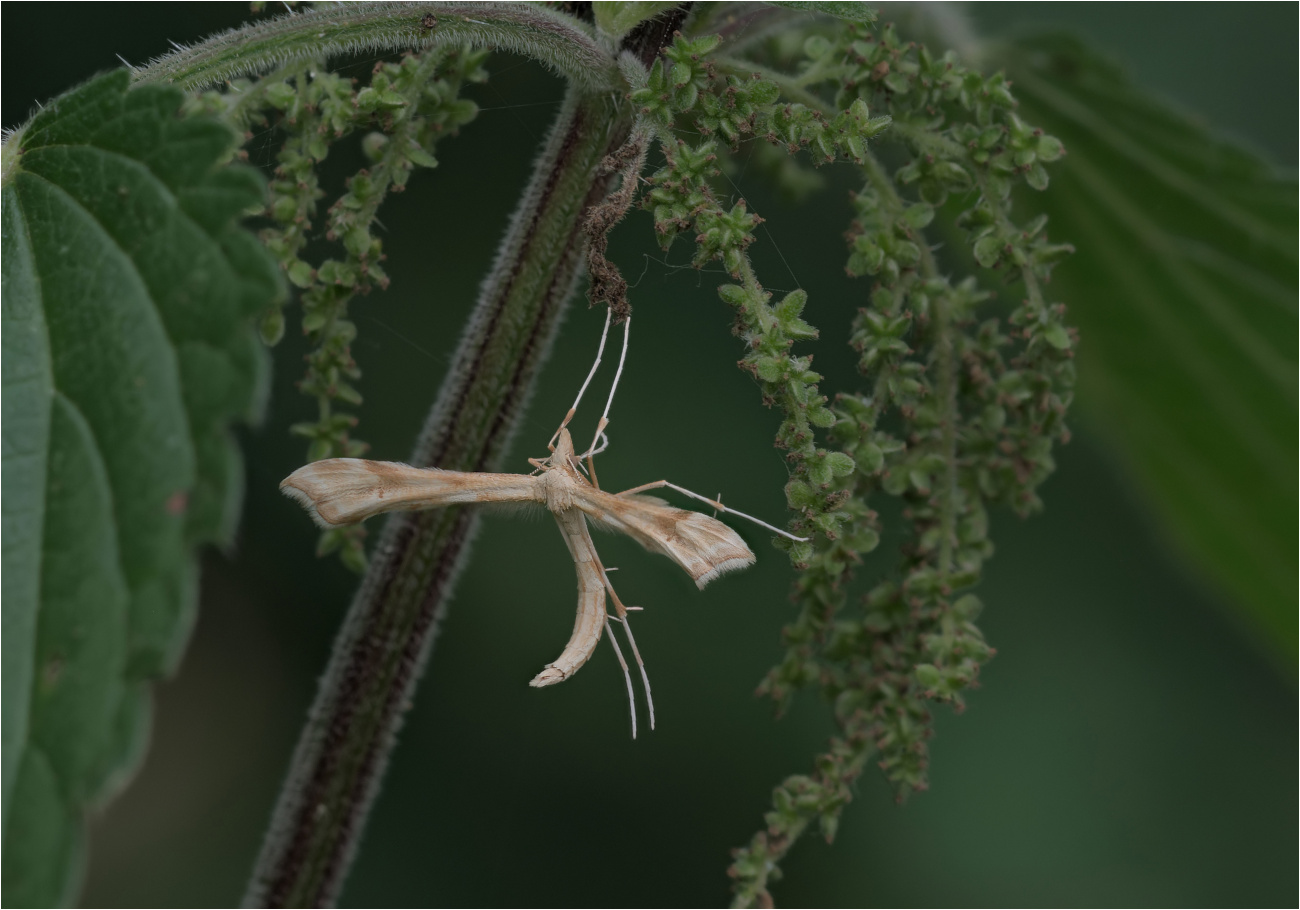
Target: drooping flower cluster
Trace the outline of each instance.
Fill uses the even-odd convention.
[[[813,821],[831,839],[854,781],[873,755],[902,797],[926,786],[932,700],[957,706],[992,652],[975,623],[982,603],[970,592],[990,552],[987,508],[1004,503],[1023,515],[1040,506],[1035,490],[1052,469],[1052,445],[1069,437],[1063,418],[1072,396],[1074,333],[1063,323],[1064,306],[1046,303],[1041,288],[1068,247],[1047,242],[1044,217],[1020,225],[1011,219],[1010,193],[1018,182],[1041,191],[1049,182],[1044,165],[1063,155],[1062,144],[1021,121],[1002,75],[987,77],[898,37],[895,30],[848,25],[806,40],[797,79],[742,61],[714,57],[716,38],[679,38],[631,97],[662,138],[663,167],[652,176],[646,200],[665,248],[684,232],[694,237],[696,267],[717,259],[737,282],[719,288],[747,350],[739,365],[756,377],[764,402],[785,414],[775,441],[790,463],[791,530],[814,539],[805,545],[780,542],[801,572],[794,591],[800,614],[784,631],[788,652],[759,688],[783,707],[797,689],[814,685],[831,701],[840,730],[810,775],[793,776],[777,787],[766,827],[737,855],[732,869],[739,906],[764,901],[782,855]],[[798,290],[775,302],[758,281],[747,255],[759,218],[741,201],[727,208],[712,187],[722,149],[711,139],[692,146],[673,134],[691,130],[735,144],[746,133],[820,163],[839,159],[860,164],[865,184],[855,196],[847,269],[871,282],[848,334],[866,386],[826,399],[809,357],[793,352],[794,343],[818,337],[800,315],[807,296]],[[950,218],[968,236],[973,264],[1023,288],[1024,298],[1010,313],[998,311],[974,274],[954,281],[940,269],[923,231],[938,217]],[[880,543],[880,518],[868,502],[881,495],[900,499],[907,532],[893,568],[857,599],[849,596],[855,568]],[[891,172],[866,145],[869,140],[897,143],[905,160]]]
[[[246,128],[250,123],[269,123],[267,111],[285,136],[277,161],[267,213],[274,223],[261,237],[299,291],[303,330],[312,344],[300,390],[317,403],[318,419],[295,425],[291,431],[309,440],[307,461],[362,454],[368,446],[352,434],[357,420],[346,408],[362,403],[356,384],[362,372],[350,352],[357,328],[347,315],[353,297],[387,285],[382,242],[372,230],[382,203],[390,192],[402,192],[414,168],[436,168],[435,145],[477,117],[476,104],[459,96],[464,85],[485,80],[485,51],[438,49],[376,64],[368,85],[361,86],[316,64],[291,67],[253,83],[241,82],[230,91],[205,93],[194,102]],[[332,144],[359,130],[367,130],[361,146],[370,164],[346,180],[345,190],[327,209],[322,223],[318,216],[319,201],[325,196],[316,173]],[[338,551],[344,563],[358,571],[365,567],[362,527],[355,526],[323,532],[319,552]],[[284,334],[284,314],[277,306],[262,317],[263,338],[272,345]],[[337,247],[335,253],[314,264],[304,258],[309,242],[321,235]]]

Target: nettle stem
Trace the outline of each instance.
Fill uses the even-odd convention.
[[[941,427],[944,469],[939,496],[939,515],[940,533],[938,570],[945,577],[953,572],[953,552],[956,539],[956,519],[958,488],[957,425],[961,418],[957,399],[958,377],[954,347],[951,302],[946,295],[937,295],[933,300],[935,360],[937,371],[935,394],[942,396],[943,403]],[[904,203],[893,181],[876,157],[869,152],[864,156],[863,170],[885,204],[901,215]],[[922,232],[917,230],[920,254],[919,271],[924,278],[931,279],[940,275],[934,255]],[[899,126],[895,121],[890,128]]]
[[[934,302],[935,359],[938,370],[935,392],[943,401],[941,431],[943,454],[943,477],[939,494],[939,512],[940,532],[938,570],[945,581],[953,571],[953,554],[956,537],[956,519],[958,487],[957,468],[957,425],[961,417],[957,399],[957,371],[955,361],[951,303],[946,295],[937,295]]]
[[[512,52],[536,59],[567,79],[572,86],[590,91],[615,90],[622,84],[615,60],[596,41],[592,33],[573,18],[528,3],[439,3],[427,5],[389,2],[357,2],[295,12],[233,30],[154,60],[134,72],[138,81],[175,83],[188,90],[202,88],[237,77],[264,72],[297,61],[311,61],[342,53],[378,53],[445,46],[469,46]]]
[[[479,523],[475,512],[456,507],[394,515],[386,525],[337,640],[294,756],[245,899],[245,906],[293,907],[333,905],[338,897],[384,773],[395,738],[431,650],[442,613]],[[411,464],[470,472],[498,470],[580,273],[587,237],[583,229],[587,212],[605,199],[615,174],[601,172],[600,163],[624,144],[631,130],[632,112],[621,91],[589,90],[607,71],[619,72],[612,56],[602,51],[601,65],[574,80],[515,213],[413,453]],[[654,59],[684,18],[687,4],[642,24],[622,43],[644,66]],[[502,10],[517,7],[521,17],[556,16],[531,6],[504,4],[481,12],[499,26]],[[433,6],[439,22],[471,3]],[[576,35],[584,35],[567,17],[559,23]],[[371,4],[377,16],[387,4]]]
[[[432,645],[441,614],[479,523],[474,513],[461,507],[395,515],[387,524],[336,644],[271,824],[245,902],[247,906],[322,906],[334,903],[354,854],[398,729]],[[463,471],[497,471],[579,273],[583,245],[582,214],[606,195],[609,179],[596,176],[599,163],[625,140],[631,118],[608,97],[583,97],[573,90],[555,123],[458,347],[452,365],[412,455],[411,464]]]

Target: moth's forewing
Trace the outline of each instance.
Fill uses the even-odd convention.
[[[458,504],[493,502],[545,502],[536,476],[509,474],[471,473],[416,468],[399,463],[340,458],[318,461],[298,469],[281,483],[282,491],[305,507],[319,526],[328,528],[351,524],[383,512],[437,507]]]
[[[728,526],[706,515],[674,507],[654,497],[638,496],[618,496],[588,487],[575,494],[574,504],[597,524],[628,535],[648,550],[666,555],[684,569],[701,589],[712,580],[727,572],[745,568],[755,563],[755,557],[741,538]]]

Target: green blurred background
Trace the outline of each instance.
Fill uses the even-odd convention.
[[[1175,553],[1094,429],[1100,416],[1077,412],[1076,434],[1043,492],[1048,511],[1026,522],[998,513],[991,535],[999,550],[981,587],[984,632],[998,650],[963,716],[939,710],[929,791],[899,807],[874,771],[865,775],[833,848],[812,837],[793,850],[775,897],[784,905],[1292,905],[1296,900],[1296,686],[1246,637],[1229,607]],[[749,839],[779,779],[806,770],[832,728],[827,710],[808,695],[780,722],[751,691],[779,654],[791,571],[762,535],[741,526],[760,564],[698,593],[683,574],[622,538],[597,538],[625,601],[646,606],[636,632],[654,684],[660,729],[631,742],[620,670],[606,648],[570,683],[540,692],[525,683],[568,639],[574,604],[573,568],[550,519],[489,516],[452,603],[343,900],[346,905],[723,905],[729,849]],[[278,350],[266,423],[245,433],[248,494],[236,550],[206,557],[200,623],[178,678],[159,687],[153,743],[137,780],[92,826],[86,906],[228,906],[238,900],[291,749],[356,579],[313,554],[315,530],[275,486],[303,460],[303,446],[284,429],[312,408],[293,391],[304,347],[292,331]],[[378,458],[405,459],[563,87],[530,64],[505,56],[492,62],[493,83],[474,90],[481,118],[438,150],[443,166],[420,176],[382,212],[392,289],[354,304],[365,400],[360,431]],[[773,520],[783,515],[784,464],[770,443],[777,419],[734,363],[740,353],[714,289],[722,275],[689,269],[685,244],[665,256],[651,243],[649,215],[638,211],[618,233],[610,251],[634,285],[635,336],[600,477],[612,489],[664,477]],[[1297,160],[1296,5],[983,5],[968,9],[980,34],[1046,23],[1070,27],[1125,64],[1135,79],[1291,169]],[[133,63],[244,20],[245,4],[58,4],[5,4],[3,124],[17,126],[34,104],[124,57]],[[774,290],[804,286],[826,342],[810,346],[829,389],[855,387],[850,351],[835,343],[866,289],[842,276],[851,171],[826,169],[827,192],[791,210],[750,170],[736,177],[739,190],[767,220],[755,250],[760,277]],[[601,318],[576,302],[518,435],[511,470],[539,453],[589,365]],[[329,161],[332,180],[361,166],[356,150],[340,148]]]

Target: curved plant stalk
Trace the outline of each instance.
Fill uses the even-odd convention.
[[[667,165],[650,177],[647,199],[663,249],[681,234],[695,234],[695,266],[719,260],[736,283],[719,287],[748,350],[740,365],[758,379],[766,403],[785,412],[776,440],[792,469],[786,500],[799,514],[789,527],[813,540],[780,545],[802,573],[794,588],[800,614],[786,629],[787,654],[758,688],[783,708],[795,691],[815,685],[832,701],[839,730],[811,774],[790,776],[777,787],[763,829],[732,855],[736,906],[771,906],[769,888],[788,849],[814,822],[829,842],[868,758],[874,754],[900,797],[926,788],[932,703],[964,704],[963,696],[993,652],[974,623],[981,601],[971,592],[992,549],[987,539],[988,507],[1005,504],[1024,516],[1042,505],[1035,490],[1052,469],[1051,445],[1069,438],[1063,419],[1072,394],[1074,333],[1063,321],[1065,307],[1044,302],[1038,284],[1071,248],[1047,241],[1044,216],[1016,227],[1008,198],[1015,182],[1045,190],[1048,164],[1064,154],[1062,143],[1018,118],[1003,75],[986,77],[901,38],[890,25],[873,34],[854,26],[803,41],[803,58],[789,76],[733,58],[709,59],[719,36],[680,36],[641,83],[630,78],[633,100],[656,126]],[[748,134],[810,156],[815,164],[847,159],[862,167],[867,182],[855,198],[847,272],[873,278],[868,305],[854,318],[849,339],[872,390],[823,397],[810,359],[790,352],[795,343],[818,335],[800,316],[808,295],[799,289],[776,301],[757,280],[747,253],[758,220],[740,199],[728,210],[712,183],[724,139],[735,151]],[[980,193],[956,218],[981,269],[1001,269],[1004,284],[1024,274],[1027,296],[1005,316],[979,306],[987,297],[974,276],[955,282],[942,275],[923,232],[948,197]],[[902,499],[905,540],[897,550],[903,561],[855,604],[848,595],[856,565],[881,542],[879,517],[867,500],[880,494]],[[869,141],[890,136],[900,139],[907,162],[891,172],[868,149]],[[692,146],[677,133],[702,134],[704,141]],[[821,97],[829,83],[837,90],[833,105]],[[826,428],[826,449],[818,446],[816,428]]]
[[[575,19],[529,3],[440,3],[427,6],[390,2],[363,2],[337,5],[288,14],[239,28],[154,60],[134,72],[138,82],[172,82],[192,91],[236,77],[259,73],[294,62],[307,62],[340,53],[384,53],[409,49],[467,45],[521,54],[545,64],[576,87],[594,92],[616,88],[621,83],[615,61]]]

